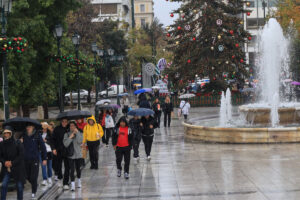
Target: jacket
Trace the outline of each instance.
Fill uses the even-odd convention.
[[[149,101],[145,99],[146,100],[141,100],[138,105],[139,105],[139,108],[146,108],[151,109],[151,107]]]
[[[64,135],[67,131],[68,133],[68,127],[62,127],[62,125],[56,126],[53,132],[52,138],[52,142],[51,146],[52,150],[56,150],[57,152],[57,156],[60,157],[65,157],[66,155],[65,148],[63,143]]]
[[[23,137],[24,155],[24,159],[26,160],[35,161],[39,161],[39,156],[41,152],[42,161],[43,160],[47,160],[47,153],[45,144],[42,137],[40,133],[38,133],[35,129],[35,132],[30,136],[25,132],[22,137]]]
[[[83,131],[84,127],[88,124],[85,122],[80,123],[76,122],[78,128],[82,131]]]
[[[160,114],[161,113],[161,104],[159,103],[153,103],[152,105],[152,109],[155,113],[156,114]],[[160,108],[158,108],[158,104],[160,107]]]
[[[142,125],[143,123],[142,136],[153,136],[154,134],[154,129],[158,127],[157,123],[153,117],[151,116],[150,115],[148,119],[147,119],[144,117],[141,119]],[[154,126],[152,127],[154,128],[150,128],[150,125]]]
[[[88,141],[96,141],[100,140],[101,137],[103,137],[103,133],[104,134],[102,126],[100,124],[96,123],[95,117],[94,116],[90,116],[92,117],[87,118],[87,121],[92,120],[94,121],[94,125],[92,126],[88,124],[84,127],[83,134],[83,143],[86,143]]]
[[[131,120],[130,118],[129,125],[129,126],[133,133],[133,138],[135,141],[139,141],[141,140],[141,136],[143,127],[141,126],[140,125],[141,121],[140,119],[136,120],[133,117]]]
[[[65,133],[63,142],[65,147],[67,148],[69,145],[73,145],[74,149],[74,154],[70,157],[67,158],[74,159],[78,159],[82,158],[82,151],[81,144],[82,146],[83,136],[82,134],[79,130],[74,137],[75,138],[70,139],[69,137],[71,134],[71,132]]]
[[[0,160],[2,164],[2,168],[1,173],[7,172],[7,168],[5,166],[5,162],[7,161],[12,161],[11,174],[14,180],[19,181],[23,181],[21,182],[25,183],[25,175],[24,156],[24,150],[23,146],[20,141],[16,141],[12,136],[10,139],[4,140],[4,141],[0,143]]]
[[[164,103],[163,106],[163,112],[165,113],[169,113],[173,112],[173,105],[170,101],[170,103]]]
[[[114,121],[111,115],[106,115],[105,120],[105,128],[114,128],[115,126]]]
[[[181,101],[180,106],[181,111],[182,109],[182,114],[185,115],[189,115],[190,103],[189,102]]]
[[[52,140],[52,136],[49,130],[47,130],[47,133],[41,133],[43,139],[47,141],[45,143],[47,152],[52,152],[51,146]]]
[[[116,132],[115,130],[112,136],[112,144],[113,146],[117,145],[119,134],[119,127],[116,127]],[[133,142],[132,139],[133,141],[133,136],[132,132],[130,128],[128,128],[128,137],[129,147],[132,147]]]

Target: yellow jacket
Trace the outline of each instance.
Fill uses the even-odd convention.
[[[87,118],[87,123],[89,120],[93,120],[95,123],[93,126],[89,125],[89,123],[84,127],[83,134],[83,143],[86,143],[88,141],[97,141],[101,139],[99,138],[102,138],[104,134],[102,126],[100,124],[96,123],[96,121],[94,116],[90,116],[92,117]]]

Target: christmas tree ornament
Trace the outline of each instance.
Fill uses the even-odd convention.
[[[237,44],[236,42],[235,47],[238,48],[239,46],[238,42]]]
[[[196,41],[196,39],[197,38],[193,37],[193,41]]]
[[[174,14],[172,13],[171,12],[170,17],[174,17]]]
[[[221,62],[219,60],[218,64],[221,65]]]
[[[180,44],[179,43],[179,41],[176,41],[176,45]]]
[[[224,46],[223,45],[219,45],[218,48],[218,49],[220,52],[224,51]]]
[[[214,68],[216,67],[212,67],[212,70],[216,69]]]
[[[183,10],[180,10],[180,13],[183,13]]]
[[[236,58],[234,57],[236,56],[232,55],[232,59]]]
[[[189,58],[187,62],[190,63],[191,63],[191,60]]]
[[[218,39],[220,40],[222,38],[221,35],[218,35]]]
[[[231,30],[228,32],[232,35],[235,33],[233,32],[235,31]]]
[[[185,30],[189,31],[191,27],[189,26],[191,25],[186,25],[184,26]]]
[[[252,39],[251,35],[250,37],[249,35],[248,40],[251,41]]]
[[[167,37],[170,37],[170,33],[167,33]]]
[[[250,16],[252,14],[249,12],[247,12],[247,16]]]
[[[216,22],[217,25],[220,26],[222,25],[222,20],[221,19],[217,19]]]
[[[214,47],[212,45],[211,48],[212,52],[214,49]]]
[[[167,25],[166,30],[170,30],[170,26],[168,26]]]
[[[179,26],[176,28],[179,30],[181,30],[181,27]]]
[[[195,9],[192,11],[195,13],[199,12]]]
[[[226,64],[229,64],[229,61],[226,61]]]
[[[186,16],[183,14],[180,16],[183,18]]]
[[[245,4],[249,7],[251,5],[250,2],[248,2]]]
[[[245,23],[242,21],[240,21],[240,24],[243,25]]]
[[[244,63],[244,60],[242,59],[239,60],[241,61],[239,62]]]

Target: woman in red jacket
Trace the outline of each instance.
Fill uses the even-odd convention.
[[[132,146],[132,134],[125,116],[122,116],[116,126],[116,130],[114,134],[113,133],[112,142],[115,150],[116,158],[116,162],[118,171],[117,174],[118,177],[121,177],[122,170],[122,166],[121,164],[124,156],[125,165],[124,166],[124,177],[125,179],[129,179],[129,173],[130,157]]]

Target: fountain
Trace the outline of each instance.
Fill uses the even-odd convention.
[[[289,62],[289,40],[284,36],[283,31],[279,23],[275,19],[271,18],[261,32],[259,44],[259,67],[258,71],[259,89],[258,99],[257,103],[239,106],[239,117],[232,117],[231,96],[229,88],[226,92],[226,95],[222,92],[219,124],[216,124],[217,119],[191,119],[189,123],[183,123],[185,127],[185,134],[187,138],[197,139],[204,141],[230,143],[265,143],[288,142],[300,142],[300,104],[295,102],[287,102],[288,97],[290,91],[289,84],[284,84],[286,79],[290,79]]]

